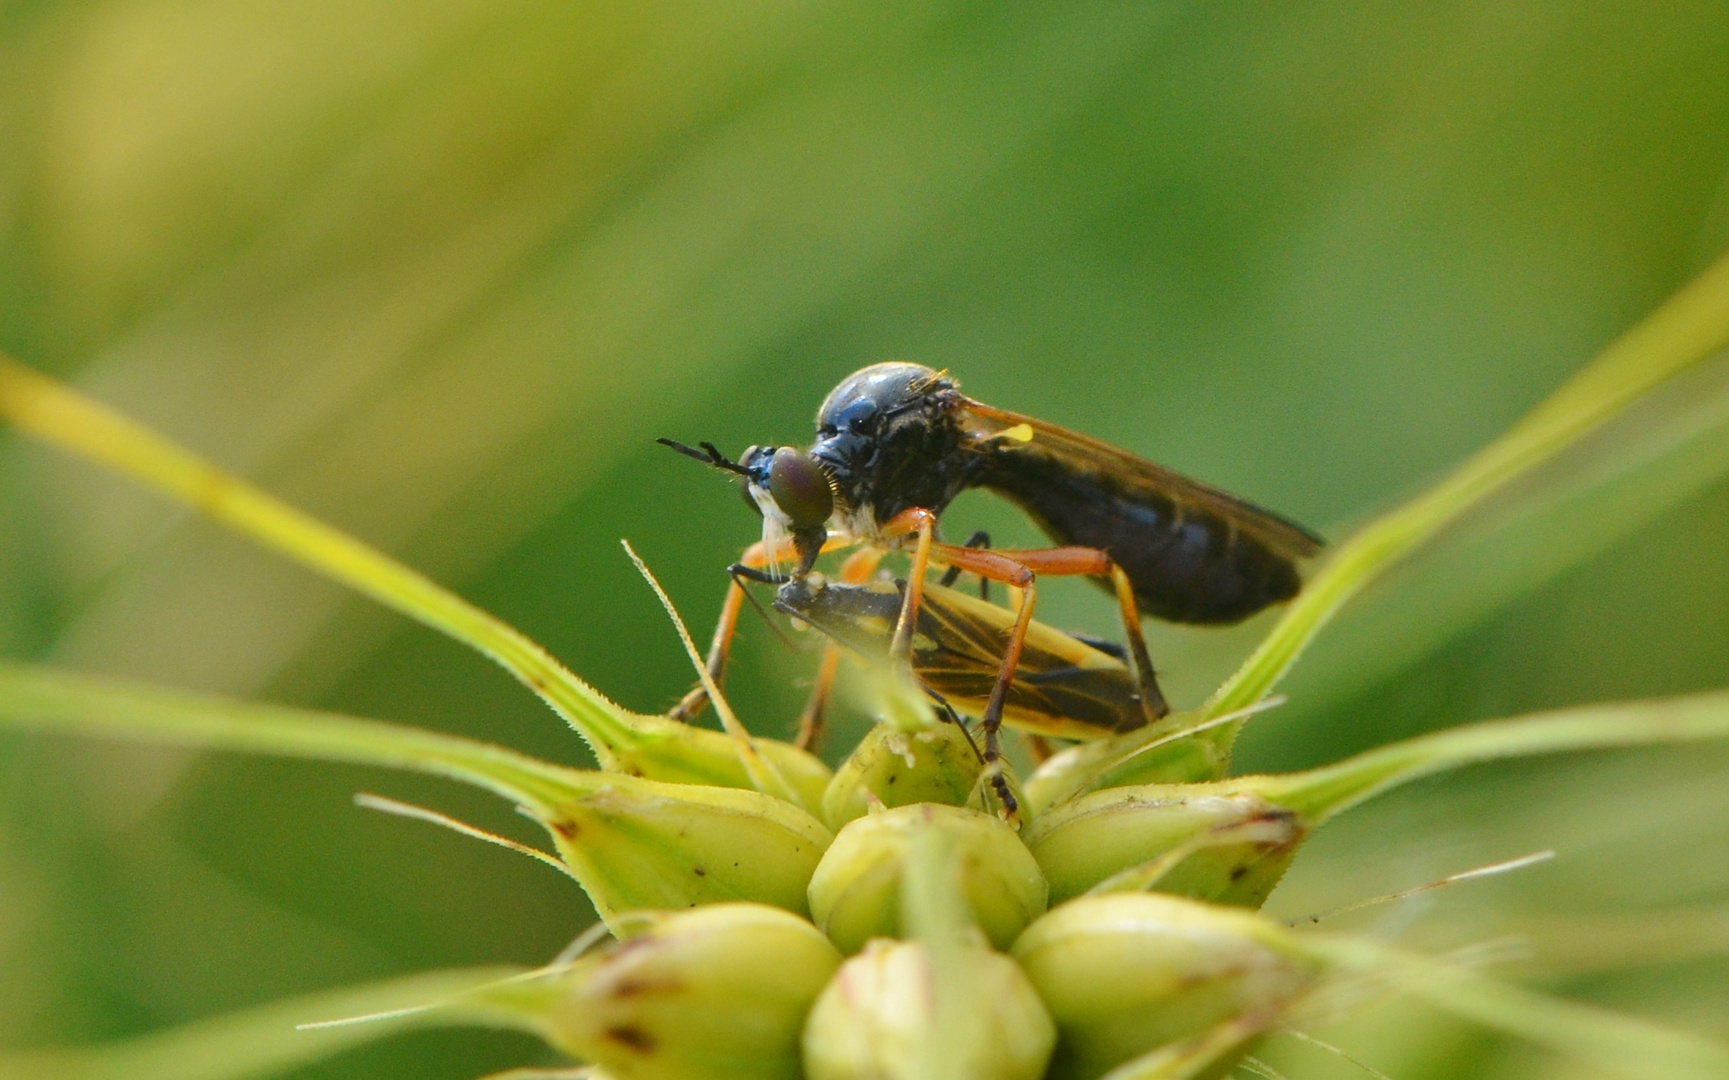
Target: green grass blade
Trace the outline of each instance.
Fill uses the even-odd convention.
[[[471,991],[521,973],[514,968],[476,968],[433,972],[291,999],[112,1044],[86,1048],[37,1050],[0,1054],[0,1080],[247,1080],[285,1072],[406,1030],[431,1026],[470,1025],[532,1029],[532,1024],[483,1001],[464,998]],[[297,1024],[402,1011],[367,1022],[297,1030]]]
[[[1312,940],[1314,951],[1454,1015],[1553,1049],[1598,1069],[1649,1080],[1720,1080],[1729,1075],[1729,1044],[1613,1011],[1569,1001],[1480,975],[1465,969],[1361,940]]]
[[[1616,341],[1500,438],[1479,451],[1429,491],[1373,521],[1341,545],[1329,563],[1310,582],[1259,647],[1206,704],[1207,715],[1220,715],[1253,703],[1271,690],[1339,609],[1376,578],[1492,494],[1587,435],[1659,383],[1729,344],[1729,260],[1726,256]],[[1221,729],[1220,740],[1229,743],[1241,725]]]
[[[1328,766],[1295,774],[1242,778],[1239,783],[1317,823],[1391,788],[1434,773],[1472,763],[1557,752],[1630,747],[1729,737],[1729,690],[1677,698],[1595,705],[1507,720],[1471,724],[1380,747]]]
[[[126,738],[179,745],[370,765],[436,774],[476,785],[533,808],[547,809],[594,785],[582,780],[588,774],[478,741],[368,719],[170,691],[68,673],[47,668],[0,662],[0,727]]]
[[[630,714],[573,674],[536,643],[512,627],[441,586],[356,539],[284,503],[125,416],[0,354],[0,416],[32,435],[110,467],[197,510],[318,573],[342,583],[489,656],[530,687],[586,739],[604,767],[631,738]]]

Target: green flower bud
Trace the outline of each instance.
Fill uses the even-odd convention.
[[[924,803],[875,813],[852,821],[840,830],[811,878],[808,894],[814,921],[845,954],[854,953],[872,937],[899,937],[902,932],[899,897],[903,872],[911,844],[921,829],[937,829],[947,835],[949,858],[957,862],[960,887],[982,932],[998,947],[1005,947],[1045,908],[1047,887],[1038,866],[1013,829],[996,816],[973,810]]]
[[[928,802],[954,806],[966,805],[976,785],[982,766],[978,755],[962,730],[950,723],[936,723],[919,730],[904,730],[888,724],[876,724],[864,737],[835,774],[821,800],[823,818],[834,830],[864,815],[874,803],[888,808]]]
[[[1080,898],[1055,908],[1029,926],[1011,950],[1058,1025],[1059,1040],[1050,1075],[1053,1080],[1091,1080],[1132,1059],[1226,1027],[1265,1031],[1319,975],[1319,965],[1302,951],[1285,928],[1254,913],[1151,893],[1115,893]],[[1246,1034],[1227,1040],[1215,1067],[1192,1076],[1220,1076],[1253,1044]]]
[[[613,774],[588,773],[583,792],[541,812],[566,865],[587,891],[597,910],[612,925],[616,913],[638,909],[677,909],[729,900],[755,900],[802,914],[807,911],[806,888],[821,856],[833,837],[814,817],[783,800],[754,791],[689,784],[669,784]]]
[[[649,926],[599,956],[582,960],[564,977],[546,1018],[548,1039],[565,1051],[599,1065],[618,1080],[798,1080],[800,1035],[811,1007],[842,961],[837,951],[811,924],[779,909],[758,904],[730,903],[650,916]]]
[[[1153,785],[1100,790],[1060,805],[1029,826],[1022,836],[1049,881],[1051,900],[1058,903],[1103,885],[1126,871],[1166,859],[1150,886],[1160,891],[1257,908],[1276,885],[1311,828],[1303,819],[1252,792],[1242,791],[1229,784]]]
[[[1044,761],[1026,780],[1026,799],[1032,811],[1037,814],[1091,791],[1130,784],[1207,782],[1223,776],[1230,754],[1207,732],[1190,735],[1174,735],[1198,721],[1196,713],[1167,717],[1156,725],[1069,747]]]
[[[876,940],[843,964],[811,1012],[802,1038],[805,1080],[912,1080],[933,1075],[965,1080],[1040,1080],[1057,1036],[1050,1017],[1017,964],[973,937],[957,948],[942,950],[947,961],[939,970],[926,943]],[[952,1000],[955,1008],[942,1008],[942,1000]]]

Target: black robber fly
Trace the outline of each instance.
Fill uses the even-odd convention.
[[[700,451],[663,439],[672,448],[741,476],[746,499],[763,517],[763,541],[733,568],[736,588],[739,575],[780,582],[783,576],[762,572],[788,548],[795,557],[794,580],[810,573],[820,552],[840,538],[882,549],[908,544],[913,555],[891,652],[909,654],[928,563],[934,561],[1019,588],[1024,598],[982,721],[991,752],[1031,618],[1038,575],[1092,575],[1116,593],[1146,716],[1154,720],[1166,711],[1139,628],[1141,609],[1168,622],[1227,625],[1295,595],[1301,588],[1300,562],[1320,551],[1321,539],[1297,524],[1099,440],[967,397],[947,373],[912,363],[881,363],[854,372],[828,395],[817,413],[817,439],[810,448],[752,447],[734,463],[708,443]],[[982,487],[1015,502],[1060,546],[1046,549],[987,551],[942,543],[935,538],[937,517],[960,492]],[[710,657],[711,667],[722,665],[732,626],[725,613]],[[702,704],[693,694],[676,713]]]
[[[1035,418],[984,404],[965,395],[947,374],[912,363],[883,363],[864,368],[838,385],[817,412],[817,439],[807,456],[833,487],[835,523],[849,535],[868,538],[911,508],[940,513],[963,489],[986,488],[1019,505],[1056,543],[1102,550],[1127,574],[1142,609],[1158,618],[1183,624],[1233,623],[1296,594],[1302,586],[1297,564],[1319,552],[1322,539],[1298,524],[1101,441]],[[759,488],[776,501],[772,478]],[[773,458],[757,463],[773,473]]]

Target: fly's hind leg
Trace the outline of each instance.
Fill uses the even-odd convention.
[[[1170,709],[1157,683],[1153,666],[1142,631],[1137,604],[1128,575],[1113,561],[1110,568],[1113,585],[1130,653],[1143,715],[1150,724],[1168,715]]]

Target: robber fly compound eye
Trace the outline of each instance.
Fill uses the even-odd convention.
[[[787,517],[790,529],[795,533],[819,527],[828,520],[834,509],[834,494],[827,476],[811,457],[790,447],[781,447],[775,451],[768,472],[768,490],[776,504]]]

